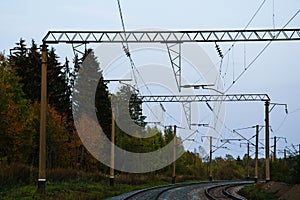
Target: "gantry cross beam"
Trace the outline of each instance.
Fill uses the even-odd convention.
[[[245,41],[269,41],[278,40],[276,41],[285,40],[300,40],[300,28],[294,29],[270,29],[248,30],[206,30],[184,31],[114,31],[49,31],[43,39],[44,43],[105,43],[121,43],[125,42],[130,43],[173,43],[196,42],[222,42]]]
[[[269,95],[265,94],[229,94],[227,95],[159,95],[155,96],[151,95],[147,96],[148,95],[142,96],[138,96],[141,100],[143,102],[202,102],[221,101],[226,101],[224,102],[233,101],[247,101],[251,102],[256,101],[270,101]]]

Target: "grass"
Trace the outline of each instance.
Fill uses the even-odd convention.
[[[241,191],[240,189],[239,194],[245,197],[250,200],[263,200],[267,199],[270,200],[274,200],[279,199],[272,193],[264,191],[263,184],[256,184],[254,185],[245,186]]]
[[[105,174],[101,174],[97,172],[93,172],[89,173],[73,169],[56,168],[47,170],[47,177],[46,190],[44,195],[40,195],[37,191],[37,169],[22,164],[2,165],[0,163],[0,198],[5,200],[10,199],[69,199],[73,200],[80,199],[104,199],[124,193],[140,189],[161,185],[171,184],[171,177],[165,174],[164,175],[152,173],[144,174],[131,174],[125,173],[115,175],[115,187],[109,187],[109,179]],[[199,180],[202,178],[182,175],[176,178],[176,182],[184,182],[194,180]]]
[[[47,182],[45,195],[41,195],[37,193],[37,185],[30,185],[16,186],[8,188],[4,188],[0,189],[0,193],[1,199],[7,200],[10,199],[24,199],[22,200],[31,199],[64,199],[68,200],[84,199],[105,199],[109,197],[115,196],[123,193],[154,186],[159,185],[168,184],[167,182],[155,181],[148,184],[131,185],[127,184],[120,184],[116,183],[114,187],[110,187],[108,181],[102,181],[97,182],[93,181],[85,182],[57,182],[55,183]]]

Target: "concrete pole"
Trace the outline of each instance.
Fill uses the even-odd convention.
[[[270,166],[269,149],[269,106],[270,102],[268,101],[266,101],[265,104],[265,149],[266,147],[265,152],[266,168],[266,182],[269,182],[270,180]]]
[[[41,80],[41,98],[40,119],[40,134],[39,155],[39,166],[38,185],[38,192],[41,193],[45,193],[46,173],[46,124],[47,104],[47,46],[48,45],[44,44],[41,46],[42,50],[42,59]]]
[[[175,184],[176,180],[176,125],[174,125],[174,134],[173,143],[174,141],[173,146],[173,164],[172,179],[172,184]]]
[[[284,165],[285,167],[287,163],[286,162],[286,149],[284,149]]]
[[[110,160],[110,186],[113,187],[114,185],[114,171],[115,151],[114,144],[115,146],[115,121],[114,112],[114,108],[112,105],[112,117],[111,134],[111,143]]]
[[[258,138],[259,134],[259,125],[256,125],[256,137],[255,152],[255,175],[254,180],[255,178],[255,183],[259,182],[258,181],[258,146],[259,136]]]
[[[248,141],[247,146],[247,180],[249,180],[250,179],[249,166],[250,152],[250,148],[249,150],[250,146],[249,147],[250,143]]]
[[[276,142],[277,139],[275,135],[274,140],[274,150],[273,161],[277,160],[276,159],[276,146],[277,140]]]
[[[212,181],[212,136],[210,136],[210,155],[209,160],[210,164],[209,165],[209,181]]]

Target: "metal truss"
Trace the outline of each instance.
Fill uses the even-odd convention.
[[[269,29],[247,30],[208,30],[200,31],[202,30],[190,31],[121,31],[49,31],[43,39],[44,43],[106,43],[121,43],[125,42],[130,43],[173,43],[196,42],[222,42],[245,41],[263,41],[300,40],[300,28],[294,29]]]
[[[166,44],[167,48],[169,57],[174,74],[176,82],[179,92],[181,91],[181,43],[168,43]]]
[[[229,94],[227,95],[159,95],[155,96],[151,95],[147,96],[138,96],[139,100],[140,98],[142,102],[193,102],[201,102],[222,101],[247,101],[251,102],[256,101],[270,101],[269,95],[265,94]]]
[[[191,102],[183,102],[182,104],[184,112],[186,117],[187,123],[190,129],[191,129]]]

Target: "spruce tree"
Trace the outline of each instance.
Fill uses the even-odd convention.
[[[79,66],[77,69],[79,73],[75,75],[77,78],[75,82],[75,86],[73,90],[73,108],[76,112],[75,120],[79,120],[82,115],[85,114],[89,115],[95,112],[97,117],[98,122],[106,135],[110,138],[111,130],[111,109],[108,90],[103,78],[99,63],[93,51],[90,49],[85,52],[83,59],[83,64],[79,65],[78,58],[79,57],[75,57],[75,65]],[[87,158],[90,157],[85,148],[81,146],[79,151],[81,154],[79,160],[81,164],[85,164],[82,162],[85,160],[91,160]],[[92,100],[94,100],[95,105],[91,105]]]

